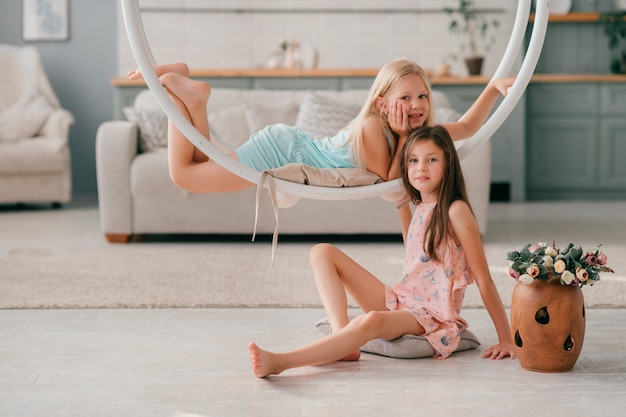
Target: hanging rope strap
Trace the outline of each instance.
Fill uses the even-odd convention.
[[[277,191],[276,180],[283,180],[308,186],[319,186],[331,188],[345,188],[377,184],[383,182],[378,175],[355,168],[319,168],[297,163],[292,163],[275,169],[263,171],[257,185],[254,228],[252,240],[255,240],[263,188],[267,184],[276,224],[273,235],[272,244],[272,266],[274,261],[278,237],[279,222],[278,215],[278,209],[292,206],[300,199]]]
[[[273,268],[278,239],[279,221],[278,210],[278,206],[275,183],[270,171],[264,171],[261,176],[259,183],[257,187],[255,209],[255,217],[252,241],[255,241],[262,193],[266,179],[268,182],[268,191],[274,214],[275,220],[275,226],[272,239],[271,265]]]

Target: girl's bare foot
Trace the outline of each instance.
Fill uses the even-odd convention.
[[[249,352],[253,371],[254,375],[260,378],[263,378],[273,374],[279,374],[282,370],[276,369],[274,362],[275,355],[258,347],[255,343],[251,342],[249,345]]]
[[[158,77],[167,73],[174,73],[186,76],[187,78],[189,75],[189,70],[188,66],[184,63],[174,63],[170,64],[166,64],[156,65],[153,67],[155,72]],[[143,79],[143,75],[139,69],[134,69],[136,70],[129,71],[127,75],[130,80],[139,80]]]
[[[182,101],[189,110],[196,108],[200,108],[204,110],[211,93],[211,86],[206,82],[192,79],[177,73],[168,72],[160,77],[160,80],[163,86],[172,94]]]

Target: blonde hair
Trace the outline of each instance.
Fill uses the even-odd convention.
[[[391,139],[391,154],[393,155],[399,136],[392,131],[386,118],[381,115],[378,110],[375,103],[376,98],[383,97],[391,90],[406,79],[417,76],[423,80],[426,86],[428,94],[428,101],[431,109],[425,121],[424,126],[432,126],[433,122],[432,115],[433,113],[431,97],[431,86],[426,72],[417,64],[404,58],[400,58],[392,61],[383,66],[379,71],[369,91],[366,101],[359,114],[350,123],[347,127],[349,131],[347,143],[349,143],[356,158],[356,162],[361,170],[366,170],[363,152],[363,137],[362,132],[365,121],[368,117],[373,117],[379,120],[384,130],[387,137]]]

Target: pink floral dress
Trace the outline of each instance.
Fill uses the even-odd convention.
[[[423,336],[433,347],[437,353],[435,357],[447,358],[458,347],[461,332],[467,327],[467,323],[460,315],[465,289],[473,280],[462,248],[449,236],[437,251],[441,262],[431,261],[424,250],[424,233],[436,203],[422,203],[417,206],[413,215],[407,236],[405,264],[403,278],[394,287],[386,286],[386,305],[389,310],[410,310],[425,330]]]

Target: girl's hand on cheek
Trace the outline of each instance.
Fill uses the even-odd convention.
[[[395,101],[390,104],[390,109],[388,115],[388,119],[390,127],[394,132],[400,136],[408,136],[410,129],[408,121],[408,115],[400,103]]]

